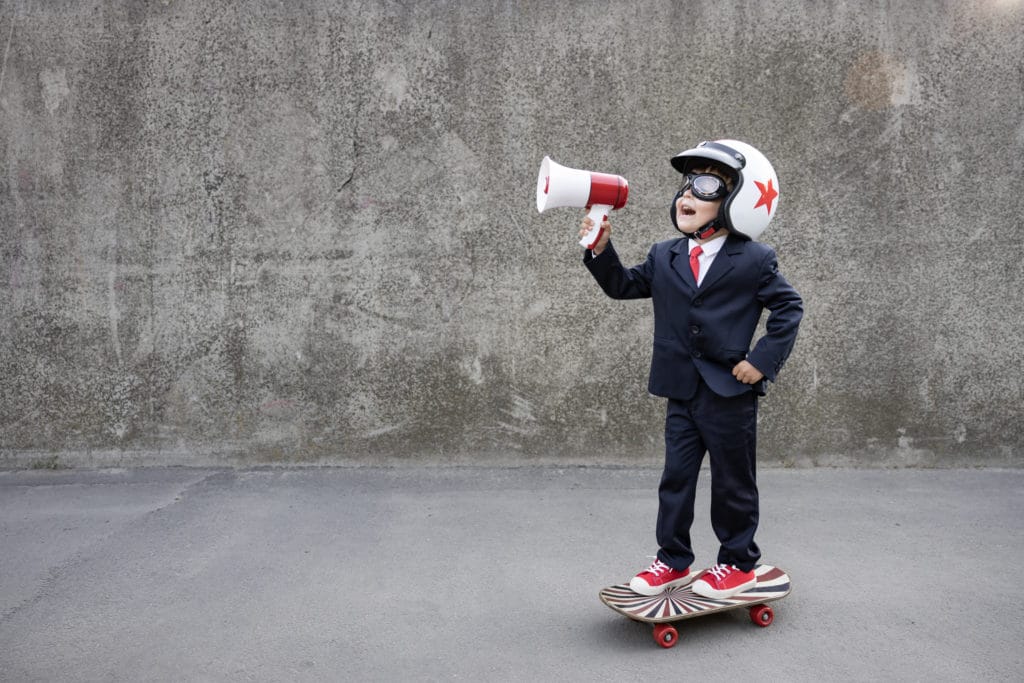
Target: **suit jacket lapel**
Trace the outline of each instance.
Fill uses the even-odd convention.
[[[671,267],[677,273],[684,284],[691,291],[696,291],[697,288],[689,264],[688,243],[688,239],[684,237],[678,240],[670,250]]]
[[[734,267],[733,262],[732,255],[742,252],[743,248],[743,242],[730,235],[726,238],[726,242],[716,256],[709,270],[705,275],[701,283],[700,290],[704,290],[714,285],[717,281],[723,277]]]
[[[725,248],[722,248],[715,257],[708,271],[705,275],[701,283],[700,290],[704,290],[712,286],[733,268],[732,260]]]

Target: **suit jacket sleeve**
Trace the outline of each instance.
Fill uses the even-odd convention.
[[[653,246],[645,262],[628,269],[623,266],[610,241],[600,255],[595,256],[588,250],[584,256],[584,263],[605,293],[613,299],[626,299],[649,298],[651,294],[651,286],[654,276],[654,249]]]
[[[773,250],[769,250],[761,263],[757,297],[759,302],[770,311],[766,324],[766,334],[756,343],[747,360],[769,379],[774,382],[794,346],[799,326],[803,313],[803,303],[799,294],[779,272],[776,256]]]

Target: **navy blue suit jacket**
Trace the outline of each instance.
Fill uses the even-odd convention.
[[[744,240],[729,234],[698,289],[689,266],[687,237],[654,244],[644,263],[625,269],[610,242],[598,257],[586,252],[583,261],[607,295],[615,299],[652,298],[654,310],[654,341],[649,383],[650,394],[684,400],[693,397],[700,377],[719,396],[731,397],[751,391],[764,395],[765,379],[755,385],[745,385],[732,376],[732,368],[744,358],[773,382],[793,348],[803,311],[802,298],[779,272],[775,252],[763,243]],[[764,308],[769,310],[765,334],[751,350],[750,346]]]

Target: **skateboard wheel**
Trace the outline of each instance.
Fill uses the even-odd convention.
[[[654,628],[654,638],[658,645],[664,648],[670,648],[675,646],[678,640],[678,631],[670,624],[657,624]]]
[[[751,608],[749,614],[753,623],[761,627],[767,627],[773,622],[774,614],[772,608],[766,605],[758,605]]]

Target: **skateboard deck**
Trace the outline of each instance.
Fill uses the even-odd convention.
[[[759,565],[754,569],[758,585],[731,598],[719,599],[707,598],[693,593],[692,584],[682,587],[669,589],[655,596],[642,596],[632,591],[627,583],[610,586],[601,590],[599,595],[602,602],[615,611],[635,621],[654,624],[654,638],[659,645],[666,648],[674,646],[678,639],[678,632],[671,622],[739,608],[747,608],[752,621],[759,626],[765,627],[771,624],[774,618],[774,611],[766,603],[781,599],[791,592],[791,582],[789,576],[781,569],[768,565]],[[694,579],[700,578],[701,571]]]

